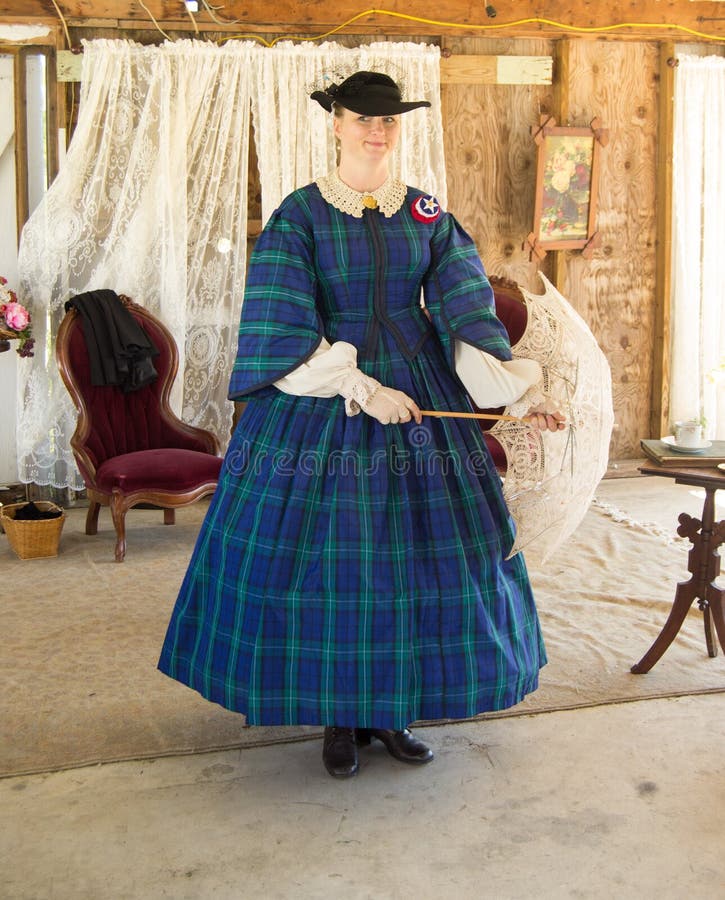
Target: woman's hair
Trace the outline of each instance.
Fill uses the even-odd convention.
[[[339,118],[343,117],[345,111],[345,107],[338,103],[333,101],[332,104],[332,111],[334,115]]]

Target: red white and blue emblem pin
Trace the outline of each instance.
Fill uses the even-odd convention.
[[[413,216],[417,221],[424,222],[434,222],[440,215],[441,211],[439,203],[433,196],[427,195],[421,195],[412,203],[411,210]]]

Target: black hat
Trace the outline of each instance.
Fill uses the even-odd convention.
[[[420,107],[430,107],[431,103],[425,100],[419,101],[403,102],[400,90],[396,83],[387,75],[375,72],[359,71],[350,76],[339,85],[333,84],[324,91],[316,91],[311,94],[311,99],[315,100],[330,113],[334,102],[358,114],[373,116],[384,116],[401,114]]]

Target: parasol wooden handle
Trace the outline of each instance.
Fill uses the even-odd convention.
[[[526,422],[524,418],[507,415],[497,414],[445,411],[421,410],[422,416],[445,417],[470,418],[488,420],[495,420],[519,422]]]

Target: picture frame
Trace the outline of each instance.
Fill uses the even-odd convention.
[[[608,141],[608,131],[602,128],[599,119],[594,118],[588,127],[558,126],[552,117],[544,116],[538,128],[532,128],[533,137],[538,146],[534,218],[533,229],[525,243],[530,248],[530,258],[543,259],[549,250],[581,250],[583,256],[589,256],[600,240],[596,227],[600,158],[600,150]]]

